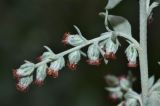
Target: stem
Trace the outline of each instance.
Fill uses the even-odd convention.
[[[139,1],[140,7],[140,46],[143,50],[144,51],[139,51],[139,55],[140,67],[141,80],[142,96],[143,105],[146,106],[148,90],[148,65],[147,50],[147,13],[146,4],[146,0],[141,0]]]
[[[48,59],[45,60],[40,62],[35,65],[35,68],[38,67],[43,64],[48,63],[59,58],[60,57],[62,57],[74,51],[79,50],[84,47],[88,45],[93,44],[93,43],[102,41],[110,37],[114,34],[116,34],[118,36],[125,38],[129,40],[137,47],[138,51],[141,51],[140,45],[139,44],[135,39],[130,36],[127,35],[123,33],[117,32],[106,32],[108,33],[102,36],[99,36],[99,37],[89,40],[85,43],[79,46],[77,46],[66,51],[62,52],[58,54],[55,54],[52,58]]]

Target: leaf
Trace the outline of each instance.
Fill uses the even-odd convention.
[[[130,81],[124,78],[123,77],[120,81],[120,86],[122,90],[127,91],[131,86],[130,82],[128,82]]]
[[[116,106],[125,106],[125,101],[123,101]]]
[[[150,90],[150,94],[151,93],[155,91],[160,91],[160,78],[152,87]]]
[[[106,90],[110,92],[121,92],[121,88],[119,87],[105,87]]]
[[[129,89],[127,93],[124,95],[125,99],[134,98],[135,99],[139,99],[140,95],[131,89]]]
[[[120,16],[110,15],[108,17],[109,24],[110,23],[113,28],[114,31],[120,32],[125,34],[131,36],[131,26],[127,19],[124,18]]]
[[[44,49],[45,47],[48,51],[49,52],[53,54],[54,56],[55,54],[48,46],[44,46]]]
[[[127,99],[125,103],[125,106],[139,106],[137,100],[135,99]]]
[[[160,0],[157,0],[153,2],[150,6],[148,10],[148,16],[152,13],[153,9],[159,6],[160,2]]]
[[[88,40],[84,37],[83,36],[79,28],[75,25],[74,26],[74,27],[78,33],[79,36],[85,41],[86,41]]]
[[[54,57],[53,53],[46,51],[48,52],[44,52],[41,57],[41,59],[42,61],[48,59],[52,58],[53,57]]]
[[[160,102],[160,92],[155,92],[157,91],[153,92],[152,93],[149,97],[148,100],[148,106],[159,106]]]
[[[105,17],[106,13],[105,12],[101,12],[100,11],[99,16],[104,17]]]
[[[106,9],[112,9],[119,4],[122,0],[108,0],[108,5],[107,3]]]
[[[149,89],[153,86],[155,79],[155,77],[153,76],[149,78],[148,85]]]
[[[127,90],[129,91],[124,95],[124,97],[126,100],[126,106],[137,106],[138,101],[137,103],[138,100],[141,105],[142,106],[142,103],[141,96],[137,93],[131,89]]]

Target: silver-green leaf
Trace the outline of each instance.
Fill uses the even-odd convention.
[[[113,28],[114,31],[120,32],[125,34],[131,36],[131,26],[127,19],[124,18],[124,17],[112,15],[109,15],[108,18],[109,23],[110,23]]]
[[[153,85],[155,80],[155,77],[153,76],[151,76],[148,81],[148,84],[149,88],[148,86],[149,90]]]
[[[153,93],[149,96],[148,101],[148,106],[159,106],[160,102],[160,92],[154,91],[155,92],[151,92]]]
[[[122,0],[108,0],[108,5],[107,3],[106,9],[112,9],[118,5]]]

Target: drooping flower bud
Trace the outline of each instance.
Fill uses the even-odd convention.
[[[62,69],[65,65],[65,61],[63,57],[60,57],[60,58],[51,63],[50,67],[48,69],[47,73],[48,75],[54,77],[52,78],[57,78],[58,76],[58,71]]]
[[[87,52],[89,60],[87,60],[88,64],[93,65],[99,65],[100,63],[100,58],[99,60],[100,52],[96,44],[91,44],[93,45],[90,45]]]
[[[109,95],[111,100],[115,101],[119,99],[122,99],[123,96],[123,92],[122,92],[120,87],[118,87],[112,88],[114,87],[111,88],[107,87],[106,90],[109,91],[110,95]]]
[[[81,58],[81,54],[79,50],[78,50],[76,51],[75,51],[71,53],[68,55],[69,63],[67,64],[68,66],[71,70],[75,70],[77,68],[77,64],[80,60]]]
[[[44,83],[44,79],[45,79],[47,75],[46,74],[47,68],[47,64],[42,64],[44,65],[39,66],[36,71],[36,79],[35,84],[39,86],[42,86]]]
[[[128,60],[129,61],[128,66],[129,67],[134,67],[132,68],[137,67],[137,63],[136,60],[138,55],[137,50],[133,44],[130,44],[127,48],[125,52]]]
[[[13,70],[13,74],[14,78],[19,79],[21,77],[27,76],[31,75],[34,70],[35,66],[36,65],[32,63],[27,61],[26,63],[20,66],[20,68],[16,69]]]
[[[105,52],[106,52],[104,56],[105,58],[111,60],[116,59],[115,53],[116,53],[120,44],[117,38],[116,37],[113,41],[112,37],[108,38],[106,41],[105,48]]]
[[[64,44],[68,44],[74,46],[78,46],[84,43],[84,40],[80,37],[82,36],[77,35],[79,34],[72,35],[69,33],[65,33],[62,41]]]
[[[16,86],[17,90],[22,91],[20,92],[25,92],[30,84],[31,84],[33,80],[33,76],[28,76],[26,77],[20,78],[20,79],[17,85]]]
[[[125,77],[120,77],[119,80],[121,89],[124,91],[129,91],[127,90],[131,88],[131,82]]]
[[[40,58],[42,61],[46,59],[50,58],[54,55],[50,52],[44,52]]]
[[[45,52],[41,55],[43,56],[38,57],[37,60],[42,61],[46,60],[47,59],[52,59],[55,55],[55,54],[48,46],[44,46],[45,49],[47,49],[47,52]]]

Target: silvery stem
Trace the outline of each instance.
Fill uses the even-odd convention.
[[[147,49],[147,13],[146,4],[146,0],[139,0],[140,10],[140,46],[143,50],[144,51],[139,51],[139,55],[140,67],[141,80],[142,96],[143,106],[146,106],[146,103],[148,91],[148,64]]]

